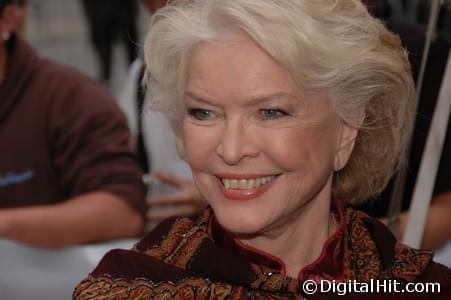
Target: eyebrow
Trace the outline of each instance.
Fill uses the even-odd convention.
[[[278,92],[267,95],[259,96],[251,99],[248,103],[244,104],[249,107],[258,105],[264,103],[269,102],[269,101],[281,98],[291,98],[296,99],[297,97],[288,93],[284,92]],[[211,105],[215,105],[213,101],[198,95],[197,95],[191,91],[187,91],[186,90],[185,95],[191,98],[196,101]]]

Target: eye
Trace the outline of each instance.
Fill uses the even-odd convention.
[[[280,109],[274,108],[272,109],[260,109],[259,112],[260,117],[264,119],[275,119],[283,117],[287,115],[289,115],[284,111]]]
[[[188,111],[189,115],[193,117],[198,120],[207,120],[212,118],[213,116],[214,118],[214,114],[212,111],[203,109],[189,109]]]

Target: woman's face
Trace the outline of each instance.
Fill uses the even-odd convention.
[[[200,192],[210,203],[221,225],[235,234],[262,234],[291,224],[307,203],[323,202],[323,208],[330,204],[332,173],[345,165],[351,152],[356,131],[342,123],[333,110],[330,97],[325,93],[304,93],[298,89],[288,71],[282,67],[250,40],[244,37],[237,37],[231,40],[200,44],[194,51],[189,66],[187,85],[184,99],[186,106],[182,136],[185,149],[185,157],[192,170],[194,180]]]

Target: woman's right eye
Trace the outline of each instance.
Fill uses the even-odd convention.
[[[208,120],[214,117],[214,113],[212,111],[204,109],[189,109],[188,111],[189,115],[193,117],[198,120]]]

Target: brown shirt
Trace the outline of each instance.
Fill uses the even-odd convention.
[[[145,189],[141,181],[141,175],[133,154],[131,136],[128,130],[124,116],[107,90],[98,83],[74,70],[41,58],[20,38],[12,37],[8,43],[9,57],[5,80],[0,83],[0,208],[25,206],[56,203],[78,195],[94,191],[107,191],[119,196],[130,205],[140,212],[144,212],[144,197]]]

